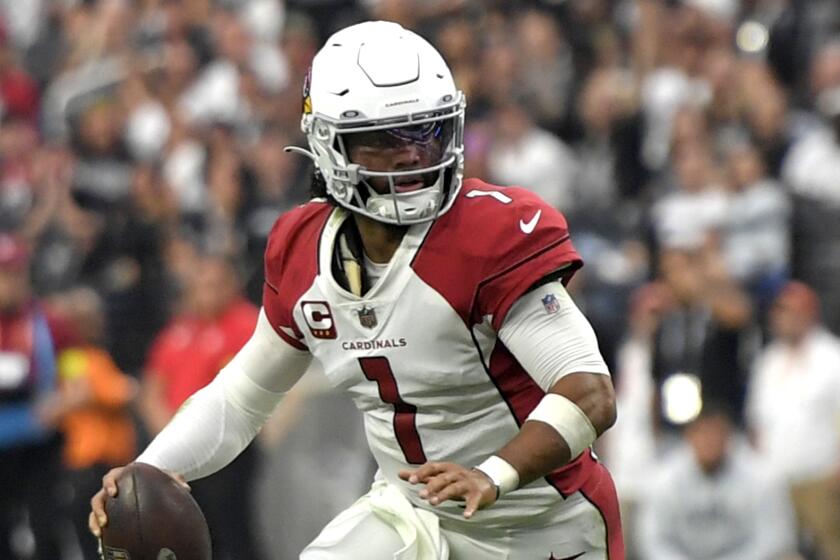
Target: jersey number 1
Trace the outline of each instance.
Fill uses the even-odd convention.
[[[417,409],[414,405],[404,402],[399,394],[395,377],[386,357],[359,358],[359,363],[364,374],[367,379],[376,383],[382,401],[393,405],[395,410],[393,422],[396,438],[404,454],[406,461],[411,464],[424,464],[426,460],[415,421]]]

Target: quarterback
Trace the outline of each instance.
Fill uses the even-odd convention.
[[[278,218],[265,253],[265,284],[262,309],[252,338],[208,386],[196,393],[138,459],[190,481],[220,470],[248,445],[283,397],[316,358],[335,387],[347,391],[363,414],[367,440],[379,467],[371,491],[331,522],[300,556],[305,560],[404,559],[539,559],[624,560],[617,496],[610,476],[591,451],[591,445],[616,419],[613,388],[592,329],[563,287],[582,263],[570,240],[564,216],[525,189],[499,187],[462,176],[465,100],[440,54],[424,39],[392,22],[366,22],[334,34],[315,57],[305,89],[302,122],[309,149],[291,148],[313,159],[322,195]],[[105,523],[104,496],[116,493],[117,468],[103,480],[103,489],[92,499],[91,530],[97,535]]]

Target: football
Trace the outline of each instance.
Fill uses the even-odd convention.
[[[210,533],[204,515],[190,493],[164,472],[150,465],[133,462],[124,469],[117,480],[118,496],[106,498],[105,508],[108,519],[101,536],[102,557],[106,560],[212,560]]]

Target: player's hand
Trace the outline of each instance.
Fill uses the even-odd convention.
[[[105,511],[105,504],[107,497],[115,497],[118,493],[117,481],[125,467],[117,467],[109,471],[102,479],[102,488],[91,498],[91,512],[89,515],[89,529],[94,536],[98,538],[101,536],[101,528],[107,524],[107,517]],[[185,479],[179,474],[164,469],[163,471],[175,480],[189,492],[190,488]]]
[[[466,505],[463,516],[470,519],[476,510],[493,504],[497,500],[496,488],[492,481],[481,471],[468,469],[455,463],[439,462],[429,462],[414,470],[403,470],[399,472],[400,478],[407,481],[411,484],[425,484],[424,488],[420,490],[419,496],[435,506],[447,500],[465,501]]]

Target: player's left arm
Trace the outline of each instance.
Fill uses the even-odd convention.
[[[512,466],[518,476],[517,487],[526,485],[575,459],[588,449],[597,438],[614,424],[616,419],[615,393],[609,371],[600,352],[594,331],[561,283],[554,281],[541,286],[521,297],[511,309],[499,333],[501,339],[523,367],[547,393],[523,424],[519,434],[498,452],[497,456]],[[552,305],[545,305],[546,298],[551,298]]]
[[[615,395],[608,369],[599,351],[594,331],[572,300],[560,281],[552,281],[526,293],[512,306],[499,331],[501,339],[523,367],[546,393],[514,438],[474,470],[449,463],[429,463],[414,471],[402,473],[404,478],[413,483],[425,483],[419,495],[435,505],[449,499],[466,500],[465,517],[471,517],[477,508],[489,506],[502,495],[544,476],[575,459],[616,421]]]

